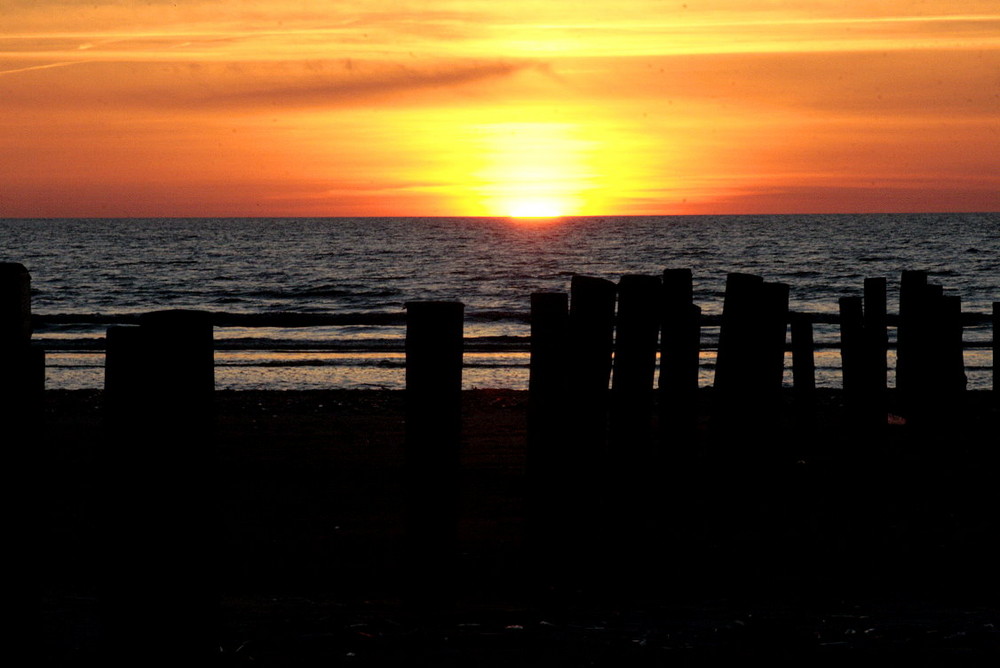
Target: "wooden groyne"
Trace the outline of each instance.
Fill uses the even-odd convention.
[[[994,475],[998,458],[988,436],[969,432],[962,349],[962,302],[917,271],[902,274],[899,314],[888,312],[886,278],[865,279],[862,295],[838,301],[843,367],[843,421],[830,425],[817,408],[812,318],[789,310],[789,286],[744,273],[727,277],[714,384],[698,389],[703,315],[693,298],[691,270],[669,268],[659,275],[627,275],[616,281],[575,276],[569,292],[531,294],[531,348],[520,587],[551,592],[655,590],[678,595],[691,588],[755,582],[868,582],[889,572],[909,586],[923,576],[943,584],[942,564],[992,588],[998,548]],[[100,491],[95,502],[102,622],[110,661],[122,663],[170,633],[172,661],[211,656],[219,618],[219,576],[212,319],[201,311],[161,311],[109,328],[106,340],[103,440],[96,456]],[[445,610],[462,591],[458,561],[461,507],[463,305],[459,302],[407,303],[405,420],[400,595],[414,611]],[[20,475],[13,493],[28,496],[40,487],[45,465],[37,459],[38,408],[44,388],[44,354],[31,343],[30,277],[22,265],[0,265],[0,405],[5,443]],[[14,523],[18,581],[29,583],[16,607],[37,611],[34,534],[43,518],[26,511]],[[889,387],[889,327],[897,327],[896,384]],[[782,391],[786,350],[792,351],[792,389]],[[998,410],[996,388],[989,411]],[[835,529],[817,533],[817,522]],[[990,314],[996,332],[998,307]]]

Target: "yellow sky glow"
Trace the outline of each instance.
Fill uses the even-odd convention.
[[[857,3],[778,0],[535,2],[346,0],[342,2],[229,1],[5,0],[0,40],[0,216],[445,215],[543,216],[621,214],[999,210],[1000,201],[1000,12],[992,0]]]

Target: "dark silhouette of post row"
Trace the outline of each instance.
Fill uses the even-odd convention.
[[[454,570],[457,545],[459,463],[461,428],[461,403],[464,305],[457,302],[414,301],[406,303],[406,376],[405,442],[407,506],[405,585],[408,604],[418,608],[434,608],[449,605],[453,600],[455,583]]]
[[[206,662],[218,652],[218,501],[215,486],[218,473],[214,426],[214,342],[210,313],[171,309],[142,315],[138,326],[117,326],[108,328],[105,387],[106,438],[99,459],[101,530],[104,549],[101,581],[108,663],[124,665],[138,656],[150,655],[153,662]]]
[[[36,500],[45,498],[48,493],[40,487],[44,482],[41,472],[41,451],[46,447],[40,417],[44,380],[44,351],[32,346],[30,274],[21,263],[0,263],[0,445],[3,449],[5,464],[5,545],[7,594],[5,598],[9,637],[12,641],[12,655],[36,656],[39,638],[41,582],[38,563],[43,556],[39,548],[42,534],[39,524],[42,519]]]

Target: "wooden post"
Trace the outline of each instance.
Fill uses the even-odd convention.
[[[0,434],[8,433],[12,443],[16,442],[24,435],[14,435],[19,425],[27,427],[20,415],[24,411],[38,405],[44,385],[44,352],[31,346],[32,327],[31,320],[30,274],[21,263],[0,263],[0,414],[6,417],[2,423],[7,427],[0,427]]]
[[[568,345],[569,326],[568,295],[564,293],[533,293],[531,297],[531,336],[529,390],[533,400],[552,400],[564,396],[568,385],[567,373],[569,368]]]
[[[925,287],[920,322],[920,349],[918,373],[915,385],[917,391],[911,403],[914,416],[911,416],[910,425],[916,424],[921,427],[928,422],[935,423],[940,408],[939,401],[944,380],[944,370],[945,366],[942,346],[945,336],[945,326],[941,319],[944,313],[943,295],[943,286],[938,284],[929,284]]]
[[[738,273],[730,273],[727,278],[719,340],[714,383],[716,390],[731,395],[744,394],[754,386],[755,371],[759,366],[759,333],[756,328],[759,316],[758,310],[764,281],[760,276]]]
[[[897,330],[897,353],[896,386],[908,404],[915,395],[919,393],[921,357],[923,352],[922,337],[922,325],[927,286],[927,275],[925,271],[907,270],[902,272],[899,297],[899,322]]]
[[[612,363],[615,311],[617,288],[611,281],[594,277],[574,276],[571,283],[569,323],[570,353],[569,417],[567,423],[571,439],[575,441],[577,465],[581,467],[579,478],[583,485],[594,484],[593,478],[602,475],[607,455],[608,409],[609,383]]]
[[[793,374],[793,385],[796,395],[801,398],[812,397],[815,392],[815,373],[814,342],[812,321],[808,314],[802,313],[790,313],[791,331]]]
[[[529,386],[527,471],[528,492],[527,507],[527,541],[536,565],[538,584],[543,587],[552,584],[552,579],[561,575],[566,563],[573,558],[566,550],[570,543],[565,519],[574,512],[569,501],[571,491],[566,474],[572,459],[565,429],[569,364],[568,338],[569,332],[568,295],[564,293],[536,293],[531,295],[531,342]]]
[[[149,389],[153,397],[164,402],[164,406],[169,409],[178,408],[194,412],[198,418],[212,408],[214,389],[214,352],[213,327],[210,314],[203,311],[178,309],[145,313],[138,319],[143,331],[143,339],[151,354],[148,360],[150,376],[153,381]]]
[[[856,407],[864,393],[864,353],[863,306],[862,297],[843,297],[839,299],[840,319],[842,370],[842,380],[845,396]]]
[[[704,482],[701,478],[703,453],[698,440],[700,343],[701,339],[701,309],[693,303],[693,282],[691,269],[665,269],[662,276],[663,285],[660,369],[658,385],[660,447],[651,469],[658,478],[650,481],[654,517],[650,524],[659,540],[653,540],[649,550],[651,557],[658,562],[655,568],[648,569],[653,577],[657,573],[668,578],[670,585],[676,590],[693,584],[675,576],[679,572],[687,572],[697,562],[698,556],[692,544],[702,527],[703,516],[700,507]]]
[[[763,321],[760,325],[761,330],[759,335],[761,342],[758,358],[761,364],[760,376],[761,390],[773,397],[779,393],[783,383],[785,352],[788,324],[789,288],[788,284],[764,282],[762,286],[761,297],[762,302],[761,309]]]
[[[866,383],[873,394],[873,400],[879,401],[880,409],[884,412],[885,393],[887,389],[887,356],[888,346],[887,323],[887,280],[883,277],[865,279],[864,284],[863,323],[865,355]]]
[[[966,390],[968,383],[964,354],[964,328],[961,295],[945,296],[946,322],[948,326],[945,344],[948,361],[946,382],[953,392],[961,392]]]
[[[44,351],[31,347],[32,326],[31,319],[30,274],[21,263],[0,263],[0,412],[5,412],[11,417],[4,421],[8,432],[24,422],[19,417],[20,413],[32,406],[37,406],[44,386]],[[10,434],[13,443],[19,439]]]
[[[689,269],[668,269],[663,272],[663,305],[659,389],[672,400],[697,392],[699,380],[701,309],[692,303],[692,275]]]
[[[217,651],[218,633],[217,475],[214,429],[214,346],[210,314],[201,311],[173,310],[141,315],[139,327],[110,327],[106,373],[106,414],[108,435],[100,459],[104,543],[107,547],[102,581],[107,651],[111,662],[126,662],[166,636],[173,640],[160,650],[167,661],[188,662],[208,661]]]
[[[457,302],[416,301],[407,303],[406,358],[406,472],[408,499],[406,587],[409,604],[422,608],[448,607],[453,601],[455,583],[454,566],[457,543],[459,458],[461,433],[461,403],[464,305]]]
[[[28,345],[31,337],[30,274],[21,263],[0,263],[0,348],[7,350]]]
[[[662,274],[663,292],[664,312],[669,313],[686,309],[687,306],[693,303],[693,275],[690,268],[679,268],[677,269],[665,269]]]
[[[603,403],[608,388],[612,365],[616,291],[615,283],[604,279],[578,275],[572,277],[571,286],[570,317],[571,361],[571,387],[575,394],[584,394],[592,397],[597,395]]]
[[[612,388],[616,394],[629,395],[651,395],[654,382],[661,313],[661,282],[658,276],[626,275],[621,278],[618,288],[618,309],[615,339]]]
[[[685,444],[695,437],[699,406],[698,395],[701,340],[701,308],[693,303],[672,311],[665,311],[661,341],[660,373],[659,377],[660,425],[663,442],[677,441]]]
[[[808,314],[795,312],[789,314],[791,332],[794,424],[800,434],[808,435],[815,429],[816,419],[816,391],[814,345],[812,319]],[[797,461],[805,458],[805,452],[796,453]],[[808,446],[811,441],[802,441]]]
[[[652,405],[662,303],[660,276],[624,275],[619,282],[611,399],[609,454],[606,470],[607,479],[608,540],[615,548],[608,566],[618,573],[619,583],[631,583],[633,575],[651,555],[653,533],[649,527],[654,516],[653,503],[653,484],[663,482],[653,474]]]
[[[943,295],[936,299],[936,307],[934,313],[934,334],[933,345],[935,356],[940,359],[936,365],[938,370],[936,374],[938,393],[953,397],[966,389],[967,381],[965,374],[961,296]]]
[[[43,518],[38,501],[47,498],[41,467],[44,458],[41,454],[47,446],[41,417],[44,383],[44,352],[31,346],[30,274],[21,263],[0,263],[0,445],[4,454],[6,511],[3,516],[5,539],[5,609],[12,655],[37,656],[40,637],[42,582],[38,565],[43,556],[40,552],[39,525]]]
[[[128,429],[138,428],[140,419],[139,408],[143,399],[140,389],[144,383],[143,365],[144,345],[142,341],[142,329],[136,325],[113,325],[107,329],[105,341],[105,367],[104,404],[112,424],[117,428],[125,423],[134,422]]]
[[[567,475],[572,475],[570,501],[575,511],[573,516],[567,519],[567,531],[572,537],[569,548],[576,557],[575,563],[567,566],[567,575],[578,587],[607,575],[602,566],[612,548],[607,541],[608,459],[607,445],[609,385],[612,359],[615,307],[617,287],[610,281],[594,277],[574,276],[571,283],[570,314],[570,385],[568,417],[566,424],[570,441],[574,448],[574,461]]]

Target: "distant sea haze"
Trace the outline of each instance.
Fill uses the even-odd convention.
[[[694,275],[694,299],[709,317],[721,314],[726,276],[730,272],[752,273],[790,285],[790,309],[818,315],[816,334],[818,385],[839,387],[838,328],[830,322],[842,296],[861,295],[865,277],[888,278],[890,314],[897,312],[899,276],[904,269],[922,269],[949,294],[960,296],[970,323],[965,330],[967,371],[972,389],[988,389],[992,332],[987,321],[993,301],[1000,301],[1000,213],[960,214],[649,217],[587,217],[547,221],[472,218],[0,220],[0,261],[22,262],[31,272],[37,341],[48,349],[47,387],[76,389],[103,385],[103,336],[109,323],[128,322],[139,313],[166,308],[195,308],[217,312],[216,387],[238,389],[401,388],[404,303],[414,299],[458,300],[466,304],[466,387],[527,387],[529,294],[538,291],[567,291],[574,273],[617,279],[625,273],[658,274],[665,268],[690,268]],[[702,384],[711,384],[717,327],[705,327]]]

